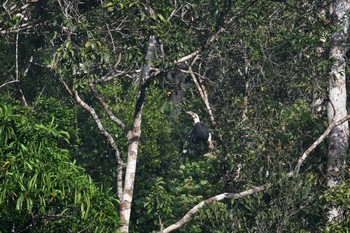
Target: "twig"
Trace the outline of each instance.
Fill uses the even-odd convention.
[[[128,73],[124,71],[119,71],[115,69],[113,69],[113,70],[107,73],[108,74],[94,81],[96,83],[103,83],[115,78],[119,77],[120,76],[125,75]],[[116,73],[117,72],[119,73]]]
[[[18,57],[18,49],[19,35],[19,31],[17,30],[16,36],[15,53],[16,51],[15,56],[15,75],[16,73],[15,78],[17,80],[19,80],[19,72]]]
[[[179,228],[185,224],[192,219],[192,216],[205,206],[213,203],[219,201],[226,199],[239,199],[246,196],[251,195],[258,192],[261,192],[265,190],[265,186],[260,186],[238,193],[223,193],[210,198],[203,201],[194,206],[191,210],[186,213],[180,220],[161,231],[158,233],[168,233]]]
[[[33,56],[31,56],[29,60],[29,63],[25,70],[23,74],[24,77],[26,77],[32,64],[33,60]]]

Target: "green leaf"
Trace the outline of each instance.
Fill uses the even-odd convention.
[[[21,210],[22,208],[24,198],[23,194],[20,194],[19,198],[17,199],[16,206],[16,210]]]
[[[104,4],[103,3],[102,8],[106,8],[111,7],[115,5],[116,4],[112,2],[108,2]]]
[[[157,15],[157,16],[161,21],[166,22],[166,21],[163,16],[164,15],[158,14]]]
[[[33,203],[32,199],[29,197],[26,199],[26,205],[27,203],[26,208],[27,206],[27,211],[30,212],[32,211]]]
[[[204,185],[208,184],[208,180],[201,180],[200,183],[202,185]]]

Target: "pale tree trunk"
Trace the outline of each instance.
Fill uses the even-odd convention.
[[[150,64],[152,61],[154,56],[154,52],[156,48],[156,38],[153,36],[150,37],[146,58],[146,63],[143,67],[141,73],[139,84],[139,89],[136,104],[132,129],[129,130],[128,135],[129,146],[128,147],[128,158],[126,166],[125,179],[125,184],[122,198],[120,201],[120,219],[121,223],[120,230],[121,232],[125,233],[129,232],[129,228],[131,209],[131,205],[133,197],[134,184],[136,171],[136,166],[138,151],[138,145],[141,134],[141,125],[143,109],[147,90],[152,80],[150,77]]]
[[[141,127],[143,108],[144,107],[147,90],[153,80],[160,72],[158,69],[151,69],[150,65],[152,62],[157,42],[155,37],[151,36],[148,46],[146,57],[146,63],[142,68],[139,80],[139,87],[133,119],[133,123],[130,129],[128,130],[125,124],[120,119],[115,116],[95,86],[92,80],[87,81],[93,94],[106,112],[111,120],[119,126],[123,131],[127,133],[128,145],[128,154],[124,182],[124,187],[122,187],[123,162],[120,157],[118,148],[111,134],[106,129],[94,108],[90,106],[84,101],[80,97],[78,93],[74,88],[74,84],[78,81],[73,77],[73,86],[71,89],[66,83],[63,78],[59,79],[67,91],[75,100],[82,107],[91,115],[97,126],[100,132],[107,140],[109,144],[115,151],[118,164],[117,167],[117,194],[120,201],[120,222],[121,222],[119,230],[123,233],[129,233],[129,228],[131,209],[131,205],[133,197],[134,184],[136,172],[136,166],[138,151],[138,146],[141,134]],[[10,81],[0,86],[1,87],[10,83]]]
[[[346,92],[346,63],[345,59],[347,48],[347,44],[349,24],[350,0],[336,0],[334,3],[334,10],[333,15],[336,32],[333,35],[331,43],[330,57],[331,67],[329,82],[329,93],[328,116],[329,122],[339,120],[347,115],[346,104],[347,95]],[[345,169],[345,158],[347,154],[348,146],[348,140],[349,134],[348,123],[347,121],[342,124],[334,127],[330,134],[329,139],[328,164],[327,173],[328,187],[333,187],[341,184],[342,180],[342,174]],[[331,206],[329,213],[329,221],[331,222],[342,219],[342,210],[337,206]]]

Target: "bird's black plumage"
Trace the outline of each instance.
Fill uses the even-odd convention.
[[[203,143],[207,144],[207,150],[210,151],[213,149],[213,145],[211,139],[211,135],[209,130],[204,124],[200,122],[199,116],[195,113],[190,111],[187,112],[187,114],[191,115],[193,119],[195,124],[194,126],[187,135],[186,137],[187,141],[192,142],[190,143],[198,144]]]
[[[199,122],[197,122],[193,128],[190,131],[187,136],[188,140],[192,142],[193,143],[205,142],[208,140],[209,136],[210,133],[208,128],[203,124]]]

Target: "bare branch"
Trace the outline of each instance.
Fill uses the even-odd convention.
[[[127,133],[127,129],[126,126],[119,118],[115,117],[114,113],[112,111],[108,105],[103,98],[103,96],[102,96],[94,85],[92,81],[93,80],[89,80],[89,86],[96,99],[97,99],[108,115],[110,119],[114,122],[126,133]]]
[[[185,224],[192,219],[192,216],[205,206],[213,203],[219,201],[226,199],[239,199],[246,196],[251,195],[255,193],[264,191],[265,190],[265,186],[260,186],[238,193],[223,193],[210,198],[203,201],[194,206],[191,210],[186,213],[180,220],[161,231],[158,233],[168,233],[179,228]]]
[[[345,122],[350,119],[350,114],[337,121],[333,120],[332,120],[327,128],[313,144],[304,152],[300,158],[299,158],[294,170],[289,173],[289,176],[293,176],[298,174],[301,166],[302,164],[305,160],[318,145],[329,135],[333,128],[344,123]]]
[[[9,16],[10,17],[11,17],[11,13],[9,9],[7,9],[6,5],[8,1],[9,0],[7,0],[3,3],[3,7]],[[16,5],[17,4],[13,5],[16,6]]]
[[[191,59],[192,58],[196,56],[200,53],[200,50],[199,49],[195,51],[190,54],[179,59],[173,62],[176,64],[178,64],[186,61]]]
[[[59,80],[67,91],[75,100],[78,104],[82,107],[91,115],[97,126],[101,134],[106,138],[108,143],[112,147],[115,152],[115,155],[117,163],[116,175],[117,179],[117,195],[119,199],[120,200],[121,200],[123,191],[123,179],[122,181],[123,175],[123,162],[120,156],[119,150],[116,143],[115,143],[114,139],[111,135],[104,127],[95,110],[85,102],[81,99],[76,90],[74,90],[74,85],[72,89],[72,91],[62,77],[60,77]],[[73,80],[73,84],[75,82],[74,78]],[[89,84],[92,83],[90,80]]]
[[[167,19],[167,21],[171,21],[170,20],[176,13],[181,7],[179,8],[177,8],[177,1],[175,0],[173,4],[173,7],[174,9],[170,15]]]
[[[85,102],[81,99],[77,91],[73,89],[74,98],[78,104],[86,110],[91,116],[95,122],[100,132],[107,140],[109,144],[113,149],[115,152],[115,154],[117,162],[117,191],[118,198],[121,199],[122,197],[122,167],[123,163],[117,146],[113,138],[110,133],[107,132],[102,123],[95,110]]]
[[[111,71],[107,73],[108,74],[104,76],[94,81],[94,82],[98,84],[99,83],[101,83],[106,82],[110,80],[127,74],[127,72],[123,71],[119,71],[115,69]]]
[[[118,58],[118,59],[114,65],[114,69],[110,70],[107,74],[100,78],[94,81],[94,83],[101,83],[106,82],[110,80],[118,77],[121,76],[126,75],[124,76],[129,76],[128,72],[130,72],[130,68],[129,70],[121,71],[116,69],[119,64],[120,64],[121,60],[121,53],[119,53]],[[112,36],[111,38],[113,39]],[[114,45],[113,46],[114,48]]]
[[[7,85],[14,83],[21,82],[18,80],[14,80],[6,82],[4,84],[0,85],[0,89],[1,88]]]
[[[10,33],[15,33],[24,31],[28,34],[30,33],[29,29],[33,29],[34,27],[42,25],[41,23],[24,23],[20,25],[17,25],[11,28],[5,29],[0,28],[0,35],[2,35]]]
[[[69,94],[69,95],[73,97],[73,92],[72,91],[64,80],[64,79],[60,77],[59,80],[63,85],[66,90]]]
[[[107,29],[112,43],[113,48],[113,52],[116,53],[116,48],[114,40],[109,26],[110,25],[106,24]]]
[[[188,71],[184,70],[181,70],[182,72],[190,74],[199,92],[202,99],[205,104],[207,110],[210,117],[211,122],[214,126],[216,124],[215,119],[213,114],[212,109],[210,105],[207,92],[204,85],[203,86],[202,81],[199,74],[197,74],[198,78],[198,80],[195,74],[192,70],[190,66]]]
[[[8,1],[9,0],[5,1],[2,5],[6,12],[8,13],[9,17],[11,17],[11,15],[17,12],[23,11],[27,9],[31,4],[34,4],[38,2],[40,0],[37,0],[27,1],[27,3],[20,7],[17,7],[17,4],[12,5],[9,9],[6,6],[6,5]],[[2,20],[1,19],[0,23],[3,23],[5,20],[6,19]]]

